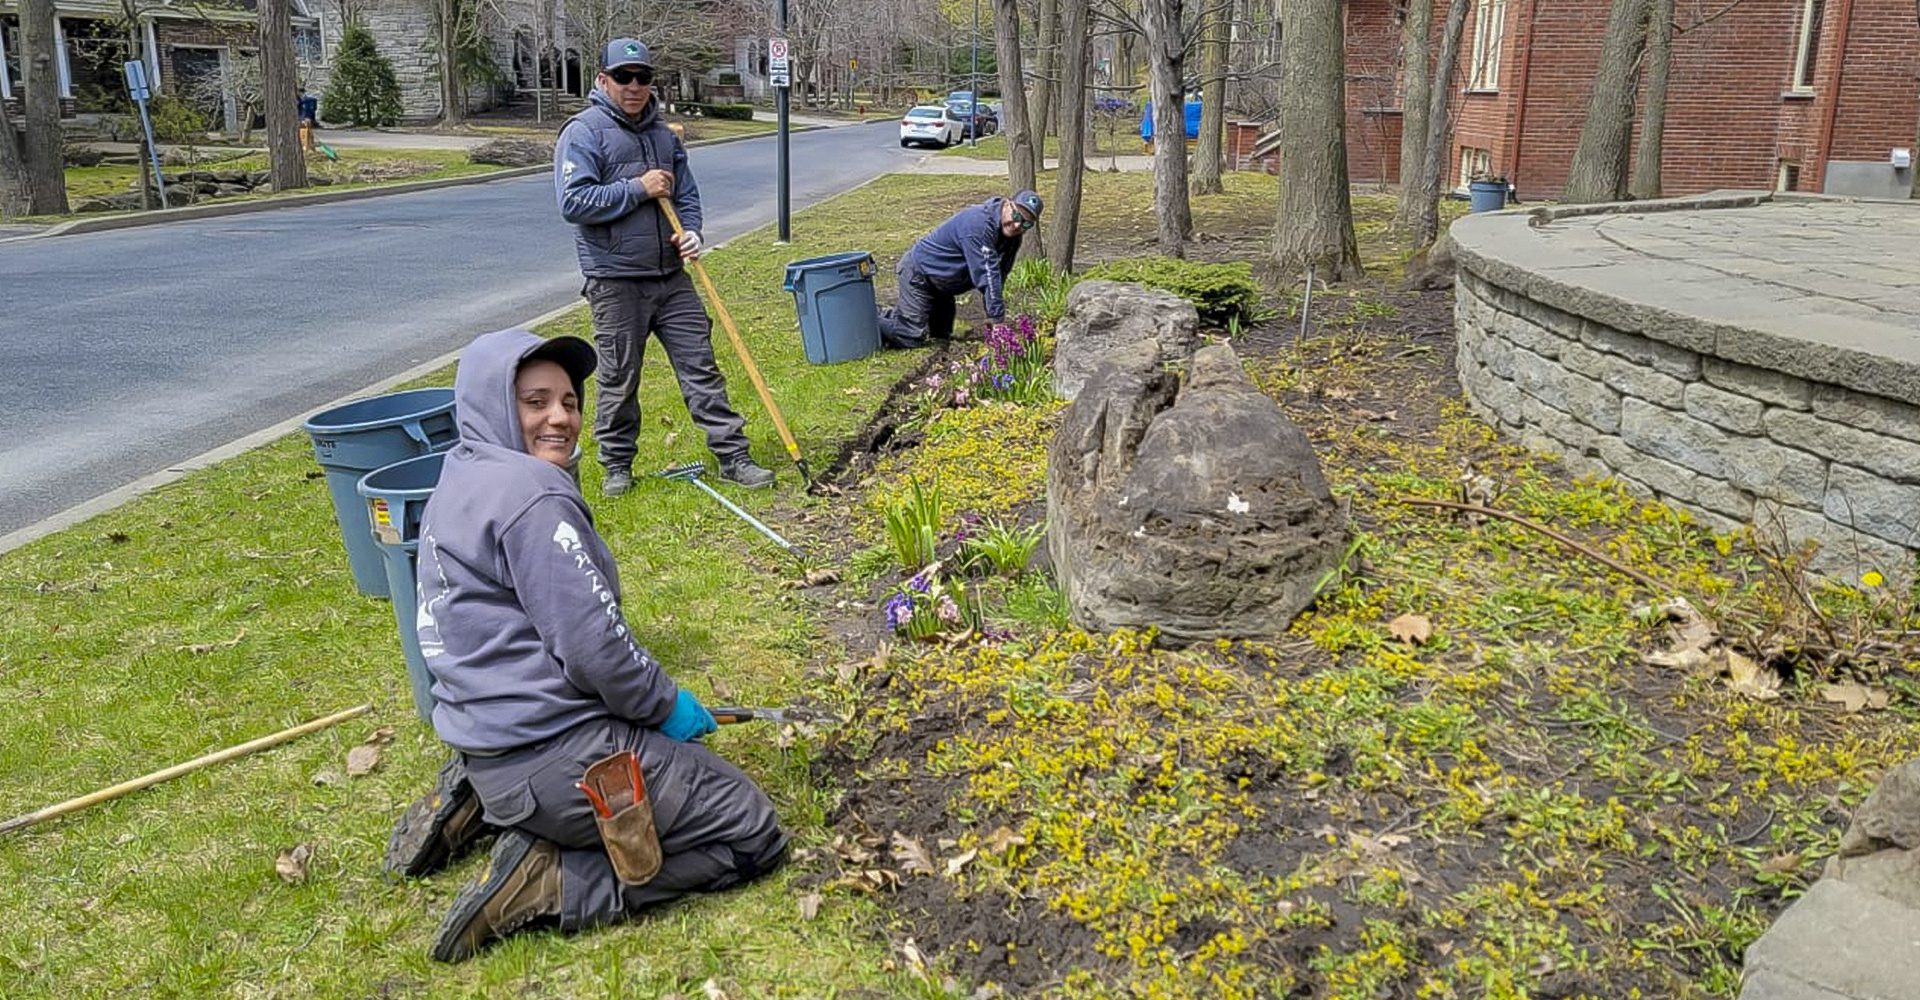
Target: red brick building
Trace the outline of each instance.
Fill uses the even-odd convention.
[[[1816,192],[1895,180],[1910,184],[1913,171],[1895,173],[1890,161],[1894,149],[1914,149],[1920,122],[1920,19],[1911,0],[1679,0],[1662,166],[1665,194],[1684,194],[1719,188],[1777,189]],[[1609,6],[1608,0],[1473,0],[1464,33],[1455,87],[1448,182],[1457,186],[1476,173],[1506,177],[1525,201],[1558,197],[1584,120]],[[1398,182],[1400,15],[1393,0],[1350,0],[1347,6],[1348,140],[1350,174],[1355,183]],[[1436,36],[1445,17],[1446,0],[1434,0]]]

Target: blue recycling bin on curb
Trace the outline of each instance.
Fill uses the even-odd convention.
[[[1470,212],[1475,213],[1498,211],[1505,207],[1508,194],[1508,186],[1505,181],[1485,180],[1472,180],[1469,186]]]
[[[431,680],[417,636],[416,565],[420,523],[427,502],[439,480],[445,453],[435,452],[385,466],[365,475],[355,486],[368,525],[367,538],[376,547],[382,566],[384,584],[390,597],[416,710],[430,726],[432,709]]]
[[[871,252],[857,251],[806,259],[787,264],[784,288],[794,294],[806,359],[811,363],[821,365],[857,360],[874,353],[881,345],[873,283],[874,263]]]
[[[312,439],[316,459],[323,470],[357,590],[366,596],[385,597],[390,593],[380,554],[370,534],[365,503],[355,486],[368,473],[397,462],[446,449],[458,440],[452,388],[431,388],[397,392],[350,402],[315,415],[302,426]]]

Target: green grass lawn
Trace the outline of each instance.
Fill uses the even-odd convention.
[[[914,995],[919,981],[890,969],[885,945],[869,935],[881,913],[860,897],[833,897],[814,920],[802,919],[791,871],[737,893],[680,904],[632,925],[575,938],[530,935],[457,968],[430,965],[424,951],[445,908],[474,865],[423,882],[388,883],[376,868],[392,820],[428,784],[444,753],[413,711],[389,605],[355,595],[310,445],[298,434],[188,478],[79,526],[0,557],[0,589],[11,612],[0,621],[0,694],[20,708],[0,744],[0,814],[23,812],[368,700],[373,714],[256,757],[217,767],[0,841],[0,996],[332,997],[697,995],[709,977],[734,996]],[[711,698],[777,705],[815,690],[808,669],[835,657],[786,583],[798,574],[778,551],[690,485],[646,480],[617,503],[599,499],[597,466],[587,462],[585,490],[624,572],[629,618],[679,679]],[[822,467],[916,356],[890,353],[859,363],[817,368],[804,362],[783,274],[786,261],[833,250],[871,249],[889,261],[920,234],[921,206],[982,198],[993,185],[978,178],[892,177],[795,217],[795,244],[775,247],[766,231],[735,240],[708,263],[804,449]],[[780,746],[770,727],[723,731],[713,743],[763,781],[802,846],[818,843],[834,792],[808,779],[809,745]],[[638,470],[706,457],[666,366],[656,357],[646,370]],[[782,491],[739,498],[760,513],[796,501],[796,478],[744,375],[721,346],[735,404],[747,415],[758,459],[782,473]],[[345,752],[383,726],[396,732],[378,771],[343,780]],[[274,874],[276,853],[306,843],[315,853],[307,881],[289,885]],[[583,312],[555,326],[584,332]]]
[[[778,130],[777,122],[756,120],[741,120],[703,117],[685,118],[676,116],[675,121],[686,126],[686,141],[711,140],[770,134]]]
[[[421,181],[485,173],[501,169],[496,166],[471,163],[463,150],[339,148],[337,162],[317,153],[308,155],[309,175],[332,178],[334,183],[310,188],[305,191],[363,187],[411,181]],[[141,168],[128,164],[105,164],[92,167],[68,167],[66,176],[69,201],[136,191]],[[191,169],[226,170],[267,170],[269,160],[264,152],[233,157],[234,150],[208,146],[202,151],[207,160],[194,166],[165,166],[168,175]],[[220,199],[230,201],[275,197],[271,192]],[[368,172],[406,174],[389,179],[366,179]]]
[[[1114,155],[1141,155],[1148,152],[1138,136],[1137,121],[1132,126],[1109,130],[1103,127],[1096,127],[1091,135],[1087,152],[1088,157]],[[964,142],[943,151],[943,155],[996,160],[1004,160],[1007,154],[1007,142],[1003,132],[982,137],[975,146]],[[1049,135],[1046,141],[1045,156],[1055,159],[1061,153],[1059,136]]]

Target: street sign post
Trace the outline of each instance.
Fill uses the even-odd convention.
[[[166,192],[160,159],[154,137],[147,103],[152,97],[144,61],[134,60],[123,63],[123,69],[130,96],[136,102],[144,133],[160,198],[160,207],[167,207]]]
[[[789,41],[785,36],[768,38],[769,83],[775,90],[777,119],[776,170],[777,241],[782,244],[788,243],[791,237],[790,216],[790,184],[789,111],[790,106]],[[783,34],[788,28],[787,0],[778,0],[779,29]]]

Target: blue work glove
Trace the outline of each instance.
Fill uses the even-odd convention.
[[[691,691],[681,686],[673,711],[659,727],[662,733],[672,739],[682,742],[692,741],[717,730],[716,720]]]

